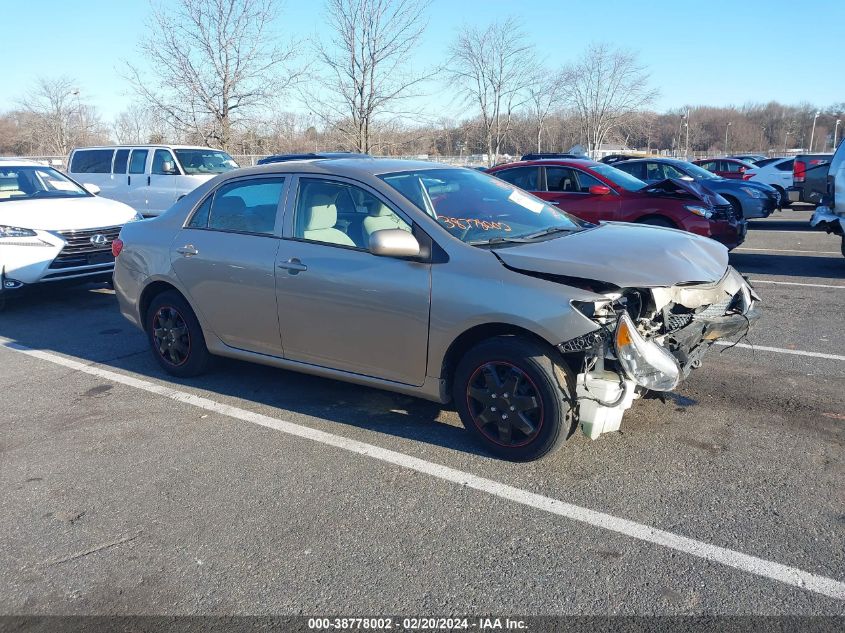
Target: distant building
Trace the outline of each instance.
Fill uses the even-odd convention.
[[[599,148],[592,157],[594,160],[598,160],[607,156],[617,154],[626,154],[635,151],[623,144],[615,143],[602,143]],[[587,157],[591,154],[582,144],[577,144],[569,150],[569,153]]]

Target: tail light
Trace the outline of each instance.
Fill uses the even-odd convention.
[[[123,248],[124,244],[122,240],[118,238],[112,241],[111,250],[112,254],[116,259],[121,252]]]
[[[745,172],[744,174],[743,172],[742,179],[745,180],[750,180],[753,176],[755,174]]]
[[[802,183],[805,181],[806,169],[806,162],[796,160],[794,163],[793,172],[793,183]]]

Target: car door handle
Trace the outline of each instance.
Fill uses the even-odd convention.
[[[193,256],[198,255],[199,251],[192,245],[185,245],[187,246],[180,247],[176,249],[177,252],[186,257],[190,257]]]
[[[561,205],[560,204],[560,202],[558,201],[551,201],[551,204],[557,206]]]
[[[290,274],[297,274],[300,272],[308,270],[306,264],[302,264],[300,260],[296,258],[292,258],[285,262],[277,264],[278,268],[289,270]]]

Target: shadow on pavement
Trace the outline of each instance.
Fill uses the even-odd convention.
[[[832,279],[845,279],[845,258],[838,256],[817,256],[741,253],[731,252],[730,257],[730,263],[739,271],[746,274],[759,274],[798,277],[810,277]]]
[[[114,295],[103,286],[88,285],[27,294],[9,301],[4,311],[0,312],[0,335],[26,347],[62,354],[83,362],[89,362],[171,384],[209,391],[212,399],[218,394],[253,402],[260,408],[270,407],[279,411],[264,412],[294,422],[299,415],[316,417],[333,422],[473,454],[486,456],[463,428],[437,420],[444,408],[439,404],[403,395],[255,364],[216,357],[211,370],[206,375],[189,379],[181,379],[170,376],[160,369],[148,349],[146,337],[120,315]]]
[[[810,226],[809,222],[809,218],[805,219],[785,220],[748,220],[748,229],[756,231],[799,231],[811,233],[813,232],[823,234],[823,232]]]

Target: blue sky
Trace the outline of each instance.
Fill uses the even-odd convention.
[[[442,61],[452,38],[463,24],[481,24],[513,14],[522,19],[525,32],[550,65],[560,65],[578,56],[590,41],[603,41],[638,52],[640,61],[649,68],[652,83],[661,93],[655,107],[660,110],[691,104],[725,105],[778,100],[787,103],[809,102],[823,107],[845,99],[839,69],[845,54],[845,43],[838,30],[845,21],[845,1],[809,0],[728,1],[711,0],[707,2],[534,0],[530,3],[499,0],[433,0],[425,41],[415,55],[415,65],[422,67]],[[10,109],[38,75],[76,77],[81,92],[109,121],[132,101],[131,91],[120,75],[124,60],[131,59],[143,68],[143,60],[137,58],[136,44],[143,35],[149,8],[148,0],[39,0],[35,2],[2,1],[3,32],[0,41],[0,57],[3,61],[3,89],[0,95],[0,110]],[[279,23],[285,36],[302,37],[323,32],[320,0],[287,0]],[[452,110],[449,115],[461,114],[459,108],[442,94],[430,99]]]

